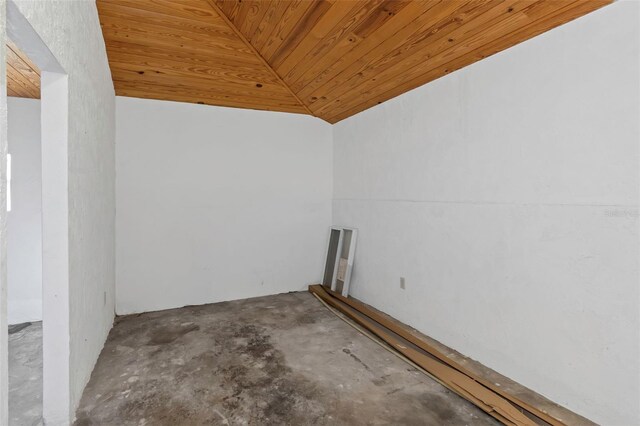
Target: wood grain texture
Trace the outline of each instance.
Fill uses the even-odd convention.
[[[40,72],[37,66],[14,44],[9,40],[7,40],[7,48],[6,52],[7,58],[7,96],[27,98],[40,99]]]
[[[510,392],[504,389],[501,383],[497,383],[488,379],[467,366],[466,363],[461,363],[450,357],[433,343],[429,342],[426,338],[420,337],[416,332],[392,318],[351,297],[346,297],[328,288],[323,287],[323,290],[333,297],[349,306],[383,326],[407,341],[428,353],[435,358],[480,383],[487,388],[520,407],[552,426],[562,426],[566,424],[575,424],[594,425],[590,421],[541,397],[534,404],[525,401],[518,397],[517,392]],[[574,422],[564,423],[563,419],[571,418]],[[314,286],[309,286],[312,292]]]
[[[443,385],[469,401],[498,420],[504,425],[517,426],[534,426],[545,423],[537,422],[529,418],[508,400],[487,388],[480,383],[448,364],[436,358],[427,351],[421,350],[410,342],[343,301],[346,299],[339,299],[333,296],[321,285],[310,285],[309,291],[331,306],[380,339],[414,363]],[[559,426],[563,423],[556,423],[552,426]]]
[[[250,48],[257,59],[270,71],[280,84],[288,90],[288,91],[303,108],[308,114],[313,115],[311,111],[299,98],[282,79],[266,60],[263,56],[249,41],[241,32],[230,19],[226,17],[226,16],[214,0],[207,0],[215,11],[216,10],[229,26],[229,27],[233,29],[238,37]]]
[[[252,45],[242,38],[239,30],[229,24],[229,20],[206,0],[98,0],[97,5],[115,89],[117,95],[224,106],[309,114],[308,110],[264,61],[258,57]],[[241,9],[238,4],[225,5],[226,12],[234,16],[239,12],[243,19],[247,19],[249,10]]]
[[[541,420],[543,424],[557,426],[568,425],[597,426],[593,422],[555,403],[541,395],[469,358],[449,347],[401,322],[385,313],[350,296],[345,297],[324,285],[309,285],[309,291],[317,296],[318,290],[354,309],[358,313],[367,317],[411,344],[481,384],[492,391],[500,395],[525,411],[529,417],[537,422]]]
[[[166,87],[166,99],[208,103],[249,108],[306,113],[334,123],[450,73],[609,4],[611,0],[159,0],[97,0],[98,7],[117,93],[143,96],[148,89],[149,97],[160,98]]]

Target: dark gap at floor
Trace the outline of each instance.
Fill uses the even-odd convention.
[[[25,322],[23,323],[9,325],[8,329],[8,333],[9,335],[14,334],[28,327],[33,323],[29,322]]]

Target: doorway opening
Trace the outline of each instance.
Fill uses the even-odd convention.
[[[6,12],[7,44],[6,48],[7,90],[7,140],[2,142],[11,159],[10,201],[11,211],[4,212],[7,225],[0,238],[7,241],[6,281],[1,283],[7,298],[7,310],[1,312],[0,324],[8,324],[8,347],[2,347],[9,371],[0,375],[0,386],[9,392],[1,392],[3,407],[9,406],[7,424],[64,424],[70,422],[69,385],[69,338],[68,189],[68,78],[64,69],[13,1],[7,0]],[[4,197],[9,197],[8,191],[4,191]]]
[[[42,339],[42,168],[40,122],[40,69],[8,38],[6,46],[7,94],[7,254],[7,301],[8,329],[9,425],[38,424],[42,418],[42,366],[43,362]]]

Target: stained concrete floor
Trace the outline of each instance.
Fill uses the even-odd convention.
[[[34,426],[42,424],[42,322],[36,322],[17,332],[9,334],[9,363],[8,367],[9,373],[9,426]]]
[[[120,317],[116,321],[83,395],[77,414],[76,425],[386,425],[498,425],[495,420],[359,333],[328,310],[309,293],[300,292]]]

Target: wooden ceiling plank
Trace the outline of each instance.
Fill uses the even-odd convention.
[[[96,4],[100,15],[108,11],[121,13],[128,17],[134,17],[149,18],[149,22],[158,21],[164,24],[178,21],[186,25],[192,25],[196,27],[209,28],[217,30],[221,32],[231,32],[224,22],[207,9],[202,9],[202,7],[206,7],[201,0],[191,0],[187,2],[180,2],[170,7],[158,8],[154,6],[154,1],[124,0],[97,0]],[[187,4],[195,7],[199,5],[201,12],[195,15],[191,13],[183,13]],[[191,7],[186,10],[193,10]]]
[[[124,78],[117,74],[114,77],[114,82],[117,82],[117,88],[144,89],[155,91],[163,90],[169,93],[182,93],[186,95],[202,97],[219,97],[243,103],[252,102],[263,105],[292,105],[289,98],[262,97],[256,99],[256,95],[249,90],[237,91],[239,90],[229,90],[223,86],[218,86],[211,88],[191,85],[185,82],[166,80],[156,82],[144,81],[134,81],[125,76]]]
[[[12,94],[7,96],[19,97],[24,98],[33,98],[32,94],[20,83],[14,80],[14,75],[12,70],[7,67],[7,72],[6,76],[7,80],[7,93],[11,92]]]
[[[220,25],[221,23],[215,14],[200,0],[182,0],[178,1],[172,0],[95,0],[99,13],[103,4],[107,4],[117,6],[124,6],[135,9],[146,11],[152,14],[161,14],[167,16],[179,17],[202,22],[206,24],[216,24]]]
[[[98,0],[98,7],[113,78],[116,83],[116,93],[128,92],[140,94],[146,91],[156,99],[161,99],[164,91],[164,99],[194,102],[204,99],[210,104],[229,105],[271,110],[310,113],[299,102],[273,71],[237,33],[237,29],[206,0],[183,0],[172,2],[161,0],[132,1],[128,0]],[[224,3],[232,15],[242,19],[247,17],[248,9],[239,2]],[[177,19],[171,19],[175,12]]]
[[[516,13],[505,11],[494,20],[487,23],[484,30],[476,32],[462,43],[456,43],[442,51],[434,54],[428,49],[420,50],[377,75],[375,82],[366,81],[344,94],[344,102],[334,101],[333,113],[348,109],[392,88],[393,84],[397,86],[398,76],[407,81],[456,58],[464,56],[496,39],[504,37],[513,31],[533,23],[537,20],[556,13],[573,8],[575,4],[582,0],[573,0],[569,2],[564,2],[562,8],[558,9],[552,0],[538,0]],[[325,106],[324,111],[329,110]]]
[[[7,64],[7,75],[11,76],[12,78],[11,84],[7,83],[7,87],[11,86],[15,86],[15,90],[20,92],[24,94],[24,97],[39,99],[40,97],[40,87],[39,83],[34,83],[26,78],[22,72],[14,68]]]
[[[40,81],[40,75],[37,67],[30,60],[28,64],[24,59],[23,61],[24,54],[18,55],[14,49],[7,45],[6,56],[7,62],[30,83],[33,87],[38,88],[39,93]]]
[[[279,112],[302,114],[306,114],[305,110],[297,110],[292,106],[265,106],[257,104],[250,108],[245,104],[235,102],[222,99],[195,98],[195,97],[177,94],[169,98],[164,93],[150,92],[146,90],[123,89],[116,93],[120,96],[147,99],[153,99],[163,101],[167,101],[207,105],[213,106],[234,108],[243,109],[249,109],[266,111]],[[195,102],[194,99],[200,99]]]
[[[15,86],[16,86],[16,84],[12,82],[10,74],[7,71],[6,78],[6,92],[8,97],[21,97],[20,94]]]
[[[271,64],[270,59],[274,52],[279,48],[282,43],[286,41],[289,35],[299,22],[304,19],[308,12],[314,10],[317,5],[322,3],[325,0],[319,0],[312,2],[301,0],[280,0],[288,5],[282,16],[275,25],[271,34],[259,51],[262,57]]]
[[[216,59],[224,62],[235,63],[244,63],[259,66],[259,62],[253,60],[251,56],[247,55],[243,56],[239,55],[230,48],[226,49],[215,46],[205,44],[189,43],[185,43],[183,47],[178,46],[169,38],[154,37],[145,44],[154,49],[164,50],[168,52],[172,52],[179,51],[184,54],[203,55],[208,55],[212,60]],[[143,37],[137,37],[133,38],[122,32],[113,31],[105,28],[102,33],[112,41],[116,41],[144,45],[145,41]]]
[[[255,1],[249,1],[245,0],[241,2],[239,11],[236,18],[232,20],[234,22],[234,26],[239,29],[245,34],[247,34],[240,28],[247,27],[251,27],[252,23],[255,16],[259,9]]]
[[[376,13],[370,15],[359,23],[354,30],[354,34],[358,37],[362,38],[366,38],[379,29],[382,24],[388,20],[390,16],[394,16],[408,4],[410,0],[389,0],[384,2],[384,7]]]
[[[324,34],[318,34],[319,41],[312,46],[305,49],[304,42],[288,57],[278,69],[289,84],[293,85],[311,68],[319,62],[330,63],[333,55],[337,58],[336,54],[338,50],[352,49],[355,39],[349,41],[349,35],[362,19],[375,11],[383,4],[385,0],[371,0],[364,2],[340,2],[341,5],[348,4],[352,4],[356,6],[352,9],[350,13],[335,23],[328,33]],[[310,43],[316,40],[309,40]],[[297,90],[292,86],[293,91]]]
[[[209,104],[216,103],[223,106],[229,105],[246,108],[246,104],[251,104],[253,109],[257,109],[279,111],[287,111],[299,113],[306,113],[306,111],[298,105],[293,103],[280,101],[270,100],[266,98],[255,99],[254,97],[250,96],[239,95],[233,92],[228,92],[213,90],[199,90],[184,86],[139,83],[135,83],[130,81],[122,81],[115,79],[114,84],[116,90],[116,94],[120,96],[132,96],[131,93],[135,92],[143,95],[141,97],[153,96],[154,99],[172,100],[172,101],[196,103],[203,102]]]
[[[142,74],[136,70],[129,69],[125,66],[118,66],[123,64],[114,64],[112,71],[112,75],[113,79],[135,82],[154,84],[175,84],[188,87],[193,86],[207,88],[209,91],[211,87],[224,90],[241,95],[248,95],[258,97],[265,97],[269,99],[279,99],[283,100],[291,97],[289,93],[279,85],[265,86],[257,87],[255,83],[247,84],[244,85],[232,80],[226,79],[217,79],[214,86],[211,82],[211,78],[193,76],[186,73],[175,72],[167,70],[160,72],[146,72]]]
[[[307,98],[318,87],[342,71],[367,52],[374,48],[388,38],[388,34],[394,34],[418,17],[424,12],[425,2],[415,1],[409,4],[399,12],[379,27],[379,31],[364,39],[359,38],[351,31],[341,38],[324,57],[316,61],[295,81],[290,83],[293,90],[302,98]],[[378,8],[370,12],[375,13]]]
[[[465,55],[454,58],[441,65],[406,81],[402,84],[391,88],[387,87],[385,92],[368,99],[363,102],[325,118],[329,122],[334,123],[338,122],[370,107],[392,98],[459,69],[479,60],[504,50],[514,45],[543,33],[560,25],[568,22],[611,3],[611,0],[594,0],[589,2],[581,1],[575,2],[538,19],[528,25],[518,28],[502,37],[497,38],[483,46]]]
[[[173,85],[183,87],[196,87],[205,90],[218,90],[239,95],[252,96],[258,101],[263,98],[266,98],[275,101],[288,101],[292,98],[286,91],[264,91],[260,88],[254,87],[237,87],[237,85],[224,84],[208,85],[203,84],[202,79],[188,78],[154,74],[148,77],[144,77],[131,70],[115,68],[112,72],[112,78],[123,81],[129,81],[133,83],[158,84],[168,86]]]
[[[209,62],[185,61],[169,59],[164,57],[160,58],[110,50],[109,53],[109,59],[111,66],[120,67],[125,65],[128,69],[141,71],[152,70],[177,70],[199,76],[220,79],[231,79],[252,84],[261,83],[266,86],[271,85],[278,85],[278,81],[272,74],[264,72],[260,73],[255,70],[255,67],[221,64],[217,64],[213,61]]]
[[[294,68],[297,69],[303,59],[314,60],[309,55],[318,51],[322,42],[327,39],[332,40],[332,33],[335,40],[335,34],[345,31],[348,26],[348,18],[353,19],[353,15],[364,8],[366,2],[348,1],[339,1],[334,3],[331,8],[309,32],[308,34],[288,56],[275,69],[281,75],[285,81],[290,81],[291,77],[289,74]],[[371,0],[375,3],[383,0]]]
[[[151,24],[166,29],[171,28],[176,30],[185,31],[207,36],[221,37],[230,40],[235,40],[235,34],[225,25],[203,22],[177,16],[170,16],[162,14],[149,12],[149,11],[128,6],[115,5],[110,2],[100,1],[97,4],[99,8],[100,18],[102,23],[116,22],[123,22],[147,25]]]
[[[17,92],[14,86],[15,85],[10,84],[9,81],[9,77],[7,77],[8,82],[7,87],[7,96],[10,97],[22,97],[19,92]]]
[[[308,115],[314,115],[311,111],[297,96],[282,79],[280,76],[269,64],[260,54],[257,50],[243,35],[233,24],[222,12],[212,0],[208,0],[210,3],[211,7],[215,9],[225,21],[227,21],[229,25],[233,30],[237,32],[238,36],[246,45],[249,49],[253,50],[255,57],[262,62],[265,67],[279,80],[283,87],[287,89],[291,94],[294,99],[310,114]]]
[[[236,15],[237,15],[238,11],[242,4],[239,0],[223,0],[217,2],[218,5],[222,5],[221,9],[223,10],[226,15],[230,17],[231,20],[235,19]]]
[[[38,99],[40,98],[40,70],[11,40],[6,39],[6,61],[7,90],[8,96],[20,97]]]
[[[9,50],[11,50],[16,57],[23,63],[39,76],[40,76],[40,69],[36,64],[32,62],[30,58],[25,54],[9,39],[7,39],[6,44]]]
[[[265,15],[269,9],[271,4],[271,0],[255,0],[250,3],[252,4],[251,11],[247,16],[246,22],[242,22],[240,28],[241,32],[246,35],[246,38],[250,41],[252,41],[254,37],[259,25],[263,20]]]
[[[25,77],[21,72],[14,67],[12,63],[7,63],[6,69],[7,75],[11,76],[12,80],[16,85],[16,91],[20,86],[27,93],[29,98],[40,98],[40,90],[39,86],[32,84],[30,80]]]
[[[224,51],[225,55],[231,57],[246,57],[252,53],[247,47],[232,38],[220,38],[192,32],[158,26],[150,24],[142,24],[121,20],[110,20],[102,24],[103,33],[113,36],[152,45],[169,45],[173,47],[190,49],[195,47],[209,49],[215,49],[219,51]]]
[[[422,8],[415,12],[415,17],[389,36],[376,43],[363,44],[355,49],[349,62],[344,61],[343,65],[338,72],[334,72],[331,76],[326,76],[323,81],[312,86],[306,86],[300,93],[301,98],[311,103],[324,101],[323,97],[328,93],[332,93],[332,88],[337,86],[353,75],[353,71],[359,70],[368,63],[386,57],[393,49],[407,42],[410,38],[425,32],[429,32],[435,24],[451,19],[453,15],[468,7],[472,0],[456,1],[445,1],[440,2],[422,3]],[[379,33],[372,33],[369,38],[380,37]],[[382,34],[388,34],[388,31],[381,31]]]
[[[202,102],[211,103],[220,102],[224,105],[230,105],[245,107],[249,104],[254,108],[282,111],[288,111],[307,114],[306,112],[295,104],[285,101],[272,101],[268,102],[263,99],[257,102],[245,96],[236,96],[232,93],[224,92],[217,92],[186,90],[188,88],[162,85],[137,85],[130,82],[123,83],[115,79],[117,85],[116,90],[117,96],[124,96],[124,93],[130,93],[133,91],[146,92],[160,96],[164,94],[164,100],[177,101],[184,101],[192,103],[197,103]]]
[[[318,85],[322,85],[325,79],[329,79],[349,65],[359,57],[375,47],[420,16],[424,11],[445,0],[420,0],[410,1],[384,0],[380,2],[366,2],[370,7],[367,14],[363,15],[359,21],[353,22],[349,29],[333,47],[329,55],[318,57],[318,62],[328,65],[324,69],[313,65],[306,69],[293,84],[292,89],[298,93],[303,90],[311,90]],[[359,34],[367,34],[365,38]],[[363,26],[364,21],[367,25]],[[301,99],[305,98],[304,94]]]
[[[27,91],[31,97],[35,98],[39,97],[39,86],[34,84],[28,79],[24,75],[20,70],[15,68],[12,63],[7,63],[6,68],[7,74],[11,74],[13,80]]]
[[[162,99],[181,101],[306,113],[334,122],[448,73],[562,23],[563,19],[589,12],[595,2],[608,0],[563,0],[369,0],[363,1],[315,0],[98,0],[98,8],[113,77],[117,84],[117,92]],[[11,78],[22,83],[21,91],[36,80],[33,73]],[[503,9],[508,6],[511,10],[508,15]]]
[[[254,56],[248,56],[244,58],[235,57],[231,58],[214,50],[198,50],[186,49],[172,50],[168,49],[164,46],[156,47],[128,41],[110,40],[107,46],[107,54],[110,58],[114,55],[134,55],[143,58],[151,58],[158,61],[164,60],[180,62],[197,66],[221,67],[225,69],[236,67],[240,70],[246,71],[251,68],[256,75],[261,75],[263,79],[271,77],[273,75],[262,67],[256,67],[256,62]]]
[[[122,96],[175,102],[194,103],[215,106],[248,109],[247,104],[233,101],[228,99],[200,97],[178,93],[167,96],[166,91],[162,90],[158,92],[150,91],[147,89],[122,89],[116,93],[118,96]],[[305,110],[297,110],[292,106],[288,105],[284,106],[254,104],[250,109],[257,110],[283,112],[291,113],[306,114]]]
[[[377,46],[351,64],[350,66],[318,88],[309,98],[302,98],[310,104],[314,105],[313,110],[321,110],[349,89],[349,85],[356,85],[371,74],[375,73],[376,68],[382,68],[386,65],[391,66],[417,50],[432,42],[434,38],[445,37],[457,28],[505,0],[490,0],[481,2],[474,1],[460,2],[442,2],[423,14],[400,31]],[[375,69],[369,72],[371,68]]]
[[[319,89],[331,93],[315,104],[313,110],[322,115],[321,111],[325,111],[344,101],[357,91],[361,93],[377,85],[382,81],[394,78],[400,79],[405,69],[416,64],[427,65],[440,53],[448,49],[460,40],[467,40],[478,33],[486,31],[488,25],[494,25],[510,16],[516,16],[538,0],[506,0],[486,11],[479,9],[480,15],[468,16],[472,19],[460,19],[447,30],[439,30],[430,37],[412,45],[405,45],[360,69],[351,71],[351,78],[339,85],[329,85]],[[412,57],[412,65],[407,65],[403,60]],[[393,62],[387,58],[394,58]],[[421,57],[415,57],[418,53]]]
[[[270,9],[265,15],[263,20],[258,27],[258,30],[255,36],[252,40],[252,44],[258,52],[261,52],[264,46],[268,41],[277,24],[281,19],[288,7],[288,3],[287,0],[273,0],[270,5]]]
[[[281,36],[272,37],[272,40],[281,40],[281,42],[268,45],[265,49],[265,58],[273,68],[277,68],[298,45],[308,33],[331,8],[334,2],[333,0],[318,0],[311,3],[313,5],[305,10],[307,11],[298,19],[295,15],[286,21],[291,22],[295,25],[287,25],[287,29],[281,33]]]

